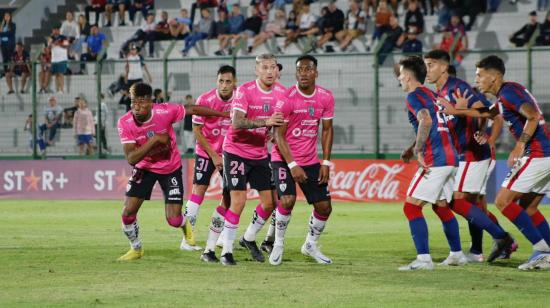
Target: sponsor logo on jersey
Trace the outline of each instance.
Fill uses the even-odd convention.
[[[180,193],[180,192],[179,188],[175,188],[170,190],[169,191],[169,196],[179,195]]]

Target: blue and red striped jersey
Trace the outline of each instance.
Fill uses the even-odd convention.
[[[505,82],[497,94],[498,103],[501,107],[501,111],[504,119],[509,125],[509,130],[517,141],[522,134],[526,119],[520,112],[520,107],[524,104],[528,104],[539,113],[538,125],[532,137],[526,145],[525,150],[525,154],[532,158],[545,157],[550,157],[550,134],[542,113],[535,98],[527,89],[518,83],[510,82]]]
[[[478,118],[452,116],[448,118],[448,124],[455,147],[459,155],[460,161],[479,161],[487,159],[491,157],[491,152],[489,144],[479,145],[474,138],[475,132],[481,129]],[[480,98],[478,93],[473,90],[468,83],[455,77],[450,76],[445,84],[438,92],[438,96],[446,99],[454,105],[456,102],[452,94],[468,92],[467,96],[472,96],[468,103],[468,108],[471,108],[474,103],[478,101],[482,102],[487,107],[492,106],[488,100]]]
[[[457,153],[453,145],[447,124],[445,116],[436,104],[436,97],[434,92],[422,85],[407,95],[406,102],[409,121],[413,127],[416,134],[418,131],[418,126],[417,113],[422,109],[427,109],[430,114],[432,122],[432,126],[423,152],[426,164],[433,167],[448,166],[458,166],[458,158]]]

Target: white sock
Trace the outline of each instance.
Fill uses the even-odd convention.
[[[281,214],[277,209],[276,212],[276,219],[275,238],[274,245],[284,246],[284,239],[287,228],[290,221],[291,215],[292,214],[286,215]]]
[[[309,231],[306,238],[306,241],[312,243],[317,243],[318,240],[324,229],[326,224],[326,220],[321,220],[315,217],[316,216],[312,213],[310,217],[309,226]]]
[[[270,222],[267,233],[265,239],[267,241],[274,242],[275,238],[275,230],[276,214],[276,210],[274,210],[271,216]]]
[[[450,251],[450,256],[457,257],[462,256],[460,255],[464,255],[463,254],[462,250],[458,251]]]
[[[227,253],[233,253],[233,244],[236,237],[238,226],[231,223],[226,220],[225,223],[223,233],[225,234],[224,237],[224,242],[222,251],[221,255],[223,256]]]
[[[135,250],[137,250],[141,249],[141,242],[139,238],[139,225],[137,221],[137,220],[132,223],[133,224],[126,225],[124,224],[122,225],[123,231],[129,240],[130,242],[131,247]]]
[[[244,235],[244,239],[247,241],[255,241],[257,233],[260,231],[265,224],[265,220],[258,215],[256,211],[254,211],[252,220],[251,222],[248,226],[246,231]]]
[[[206,244],[205,252],[210,251],[208,250],[215,251],[216,243],[221,233],[224,228],[225,218],[215,209],[211,219],[209,235]]]
[[[193,229],[194,229],[196,222],[196,220],[198,215],[198,211],[200,204],[194,202],[190,200],[188,200],[186,204],[186,208],[185,215],[186,217],[189,221]]]
[[[547,243],[543,240],[540,240],[540,241],[533,245],[533,249],[538,251],[549,252],[550,252],[550,248]]]
[[[421,261],[426,262],[432,261],[431,255],[429,254],[419,254],[418,256],[417,254],[417,259]]]

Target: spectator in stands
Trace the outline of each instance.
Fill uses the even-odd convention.
[[[230,25],[229,20],[228,20],[226,11],[222,9],[218,9],[218,19],[219,20],[214,23],[213,37],[216,37],[219,41],[221,46],[222,40],[227,40],[230,34]],[[214,53],[217,55],[224,55],[222,54],[224,53],[219,50]]]
[[[424,15],[434,15],[435,11],[438,9],[439,5],[439,0],[420,0],[422,5],[422,10],[423,8]],[[485,0],[481,1],[479,2],[484,2]],[[428,8],[429,5],[429,10]]]
[[[77,59],[78,54],[76,52],[78,41],[77,41],[80,37],[80,29],[78,23],[75,21],[73,12],[69,11],[66,14],[66,20],[62,24],[60,30],[60,34],[64,36],[68,39],[70,46],[68,50],[68,55],[69,59]]]
[[[69,107],[63,109],[63,123],[61,123],[61,128],[73,128],[73,123],[74,115],[78,109],[80,105],[80,97],[75,97],[73,106]]]
[[[383,65],[388,55],[392,52],[395,47],[400,47],[404,39],[403,33],[403,29],[399,25],[398,21],[396,17],[392,15],[390,18],[390,26],[386,33],[387,33],[387,37],[380,49],[378,55],[378,64]]]
[[[61,122],[61,118],[63,114],[63,109],[58,105],[55,97],[51,96],[48,100],[48,104],[44,111],[44,123],[39,126],[39,139],[42,139],[42,144],[45,146],[54,146],[56,134]],[[49,130],[49,132],[46,140],[44,140],[46,130]],[[45,147],[41,146],[41,150]]]
[[[13,79],[15,75],[21,77],[21,81],[19,89],[20,93],[22,94],[26,93],[26,85],[29,78],[31,69],[30,64],[30,58],[28,52],[24,50],[24,45],[20,41],[16,45],[14,54],[12,56],[10,68],[6,75],[6,81],[9,89],[8,94],[14,94],[13,85]]]
[[[466,36],[459,32],[452,33],[451,28],[447,28],[443,33],[442,41],[439,45],[435,45],[433,49],[440,49],[445,51],[449,53],[452,59],[452,63],[451,64],[457,67],[459,66],[463,59],[462,53],[468,49],[467,41]]]
[[[67,71],[68,51],[69,42],[68,42],[67,38],[60,34],[60,27],[57,25],[54,27],[48,44],[51,51],[52,75],[56,76],[55,77],[55,89],[58,94],[63,94],[64,84],[64,75]]]
[[[405,15],[404,28],[404,32],[409,32],[411,27],[415,27],[417,34],[424,32],[424,19],[423,15],[420,10],[417,0],[409,0],[407,10]]]
[[[297,27],[293,27],[293,29],[288,29],[288,21],[287,23],[286,40],[285,38],[284,48],[286,48],[291,44],[297,42],[298,38],[304,36],[310,36],[315,34],[320,31],[316,26],[316,17],[310,11],[310,5],[306,3],[302,7],[301,13],[296,17],[296,23]]]
[[[89,22],[84,15],[80,14],[78,18],[78,24],[80,36],[85,39],[89,34],[90,36],[91,27]]]
[[[422,43],[417,37],[418,32],[414,26],[411,26],[406,34],[404,41],[401,46],[403,53],[407,54],[416,55],[422,55],[423,45]]]
[[[26,131],[28,135],[28,148],[31,152],[33,149],[34,144],[33,141],[33,115],[31,114],[29,114],[25,122],[24,129],[25,133]]]
[[[13,21],[11,12],[6,11],[2,22],[0,26],[0,46],[3,60],[4,64],[4,70],[7,71],[8,67],[7,63],[11,60],[12,56],[15,46],[16,25]]]
[[[546,17],[544,21],[540,27],[540,34],[536,39],[536,44],[539,46],[549,46],[550,44],[550,11],[546,13]]]
[[[105,49],[108,47],[108,43],[107,38],[105,34],[101,33],[95,24],[91,29],[90,35],[86,38],[87,46],[87,53],[81,55],[81,61],[89,62],[94,61],[100,60],[98,57],[103,51],[102,60],[106,58],[107,54]],[[85,65],[83,62],[81,65],[81,70],[85,70]]]
[[[133,0],[128,9],[129,11],[129,17],[132,24],[135,24],[135,17],[137,12],[141,12],[143,19],[147,19],[146,18],[149,12],[154,10],[154,0]]]
[[[511,35],[510,34],[509,41],[517,47],[522,47],[530,41],[537,28],[540,26],[537,20],[537,12],[532,10],[529,14],[529,21],[520,29]]]
[[[99,25],[99,19],[100,13],[101,13],[105,12],[105,9],[107,2],[106,0],[91,0],[89,5],[85,7],[85,10],[86,20],[90,21],[90,12],[95,12],[95,17],[94,24]]]
[[[285,5],[290,4],[294,3],[293,2],[292,0],[274,0],[273,5],[275,9],[282,10],[284,13],[285,7]]]
[[[125,20],[125,13],[126,9],[130,6],[130,0],[107,0],[107,3],[105,7],[105,15],[108,22],[106,26],[109,27],[112,25],[112,15],[114,8],[117,8],[118,12],[119,26],[124,26],[126,25]]]
[[[150,84],[153,82],[152,77],[149,71],[147,66],[144,61],[143,57],[139,54],[139,50],[136,45],[132,45],[128,54],[126,58],[125,73],[125,79],[126,89],[129,90],[132,85],[139,82],[143,82],[144,71]]]
[[[154,21],[156,16],[152,13],[148,13],[146,20],[146,23],[131,36],[128,40],[123,43],[119,52],[119,57],[123,59],[128,52],[129,52],[129,48],[132,43],[136,44],[141,47],[145,46],[145,42],[149,42],[149,57],[154,57],[154,41],[156,25]]]
[[[470,31],[475,24],[477,17],[483,10],[483,4],[481,4],[485,1],[473,0],[464,0],[464,6],[461,12],[460,13],[462,17],[463,22],[464,20],[464,16],[468,16],[468,23],[465,24],[465,29],[466,31]]]
[[[220,56],[225,54],[225,50],[230,44],[232,39],[237,39],[238,35],[243,29],[245,18],[241,13],[240,9],[240,5],[234,4],[232,7],[231,12],[228,19],[229,25],[229,33],[227,34],[218,35],[219,45],[219,50],[214,53],[219,56]],[[227,54],[232,54],[232,48],[230,47]]]
[[[172,39],[183,39],[187,36],[190,31],[190,20],[189,15],[187,9],[180,9],[180,17],[177,17],[169,21],[169,29],[170,35]]]
[[[153,31],[154,39],[154,40],[158,41],[163,40],[171,40],[170,29],[168,12],[166,11],[162,11],[161,14],[161,19],[156,25],[154,33]]]
[[[286,18],[285,14],[283,10],[275,10],[275,17],[273,21],[268,22],[264,30],[254,37],[254,40],[252,46],[250,46],[248,52],[251,53],[256,48],[267,41],[269,39],[273,37],[281,37],[285,35]]]
[[[266,21],[268,18],[268,13],[270,5],[273,1],[271,0],[251,0],[250,5],[255,7],[258,11],[258,15],[262,18],[263,21]]]
[[[354,39],[355,39],[366,33],[367,22],[365,13],[360,7],[359,3],[355,0],[350,0],[350,8],[346,15],[345,26],[345,30],[342,31],[336,34],[336,38],[337,38],[340,44],[340,50],[345,51]]]
[[[95,128],[93,115],[89,108],[85,99],[83,98],[79,98],[79,107],[74,115],[73,122],[73,128],[79,150],[79,155],[93,155],[94,150],[93,147],[93,138],[95,135]]]
[[[250,7],[251,12],[250,16],[245,21],[243,25],[243,30],[237,35],[233,37],[233,49],[236,49],[238,45],[242,43],[246,47],[247,40],[254,37],[259,34],[262,27],[263,19],[259,16],[259,12],[255,6]]]
[[[49,46],[44,46],[39,56],[40,67],[39,78],[39,84],[40,88],[39,93],[41,94],[46,93],[50,93],[49,86],[51,78],[52,73],[51,56],[51,51]]]
[[[195,19],[196,10],[198,7],[201,11],[204,8],[213,8],[218,7],[218,0],[196,0],[196,1],[192,3],[191,9],[190,26],[190,32],[191,30],[192,32]],[[225,6],[225,3],[221,4],[221,5]]]
[[[201,9],[201,19],[197,25],[194,28],[193,32],[186,37],[184,41],[185,45],[181,52],[184,57],[188,54],[189,50],[195,46],[198,41],[211,37],[214,29],[214,23],[209,10],[206,8],[203,9]]]
[[[375,19],[375,28],[372,37],[373,42],[380,39],[383,34],[390,28],[390,18],[393,14],[391,10],[389,9],[386,0],[381,0],[378,5],[376,12]]]
[[[363,2],[364,8],[365,14],[366,12],[367,19],[371,19],[370,10],[371,7],[372,9],[373,16],[375,14],[378,0],[364,0]]]
[[[540,11],[547,11],[549,6],[549,0],[538,0],[537,3],[537,9]]]
[[[322,48],[324,44],[331,40],[336,39],[336,34],[341,32],[344,28],[345,15],[341,10],[337,8],[336,4],[336,0],[331,0],[328,6],[329,11],[325,21],[323,32],[325,33],[321,37],[316,43],[316,48]],[[333,46],[327,46],[325,52],[334,52]]]
[[[438,24],[433,27],[436,32],[441,32],[446,28],[450,21],[452,15],[459,14],[463,7],[463,0],[441,0],[442,4],[439,11]]]
[[[168,100],[169,100],[170,92],[166,98],[165,95],[162,89],[158,88],[153,91],[153,95],[154,97],[153,102],[159,104],[159,103],[163,103]]]

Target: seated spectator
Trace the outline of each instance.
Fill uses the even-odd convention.
[[[149,12],[154,10],[154,0],[133,0],[128,10],[129,10],[129,18],[132,24],[135,24],[135,17],[137,12],[141,12],[143,19],[147,19],[146,18]]]
[[[79,29],[80,37],[85,39],[86,37],[90,35],[91,27],[88,21],[85,16],[81,14],[78,18],[78,25]]]
[[[130,87],[134,84],[143,81],[144,72],[146,73],[148,81],[150,84],[153,82],[152,77],[149,71],[147,66],[144,61],[143,57],[139,54],[139,50],[136,45],[132,45],[128,54],[126,58],[125,73],[125,78],[126,90],[129,91]]]
[[[463,0],[441,0],[442,4],[439,11],[438,24],[433,27],[436,32],[441,32],[446,28],[450,21],[452,15],[459,14],[459,12],[463,7]]]
[[[410,27],[408,32],[406,34],[404,41],[401,45],[401,46],[403,53],[407,54],[416,55],[421,55],[423,50],[423,45],[421,41],[417,39],[417,31],[415,27]]]
[[[443,33],[443,37],[441,42],[439,45],[435,45],[433,49],[440,49],[448,52],[453,60],[451,64],[455,66],[459,66],[463,59],[463,55],[461,53],[467,50],[467,40],[464,40],[465,36],[463,36],[460,32],[454,33],[449,29],[446,29]],[[456,45],[454,44],[456,40]]]
[[[536,30],[539,26],[537,19],[537,12],[532,10],[529,14],[529,21],[520,29],[511,35],[510,34],[509,41],[517,47],[522,47],[529,42]]]
[[[366,16],[365,12],[361,10],[359,3],[355,0],[351,0],[350,5],[350,9],[348,10],[345,22],[345,30],[342,31],[336,34],[336,36],[340,44],[340,50],[345,51],[354,39],[355,39],[366,33],[367,23]]]
[[[273,4],[274,8],[279,10],[283,10],[283,13],[285,9],[285,5],[290,4],[294,3],[293,2],[292,0],[274,0]]]
[[[251,0],[250,5],[255,7],[257,9],[258,13],[258,15],[263,19],[261,20],[265,21],[268,19],[268,15],[270,6],[270,3],[274,1],[270,0]]]
[[[370,12],[370,8],[372,8],[373,15],[375,15],[377,4],[378,1],[376,0],[364,0],[364,10],[368,20],[371,17]]]
[[[161,14],[161,19],[156,25],[154,32],[152,33],[154,40],[158,41],[163,40],[170,40],[171,38],[170,31],[170,27],[168,17],[168,12],[166,11],[162,11]]]
[[[394,15],[390,9],[389,9],[386,0],[380,0],[376,11],[375,20],[375,28],[372,37],[373,42],[380,39],[384,32],[390,28],[390,17]]]
[[[187,36],[190,31],[190,21],[189,14],[187,9],[180,9],[180,17],[173,18],[169,23],[169,29],[172,39],[183,39]]]
[[[254,42],[249,48],[248,52],[251,53],[256,48],[267,41],[269,39],[275,36],[280,37],[284,36],[285,34],[286,18],[285,14],[283,10],[276,10],[275,17],[273,21],[268,22],[264,30],[254,37]]]
[[[51,78],[52,72],[51,55],[51,51],[48,46],[44,46],[39,56],[40,67],[39,78],[39,84],[40,88],[39,93],[41,94],[46,93],[50,93],[49,86]]]
[[[66,20],[62,24],[60,30],[61,35],[65,36],[68,40],[70,45],[68,52],[69,59],[77,59],[78,55],[75,49],[78,49],[77,45],[79,41],[77,41],[80,37],[80,28],[78,24],[74,19],[74,14],[69,10],[66,14]]]
[[[218,20],[214,24],[213,37],[217,38],[219,39],[221,45],[222,38],[222,36],[225,41],[229,35],[230,28],[230,24],[228,18],[227,20],[227,15],[226,11],[222,9],[218,9]],[[219,51],[219,50],[214,53],[217,55],[222,55]]]
[[[434,15],[435,11],[438,9],[439,5],[439,0],[420,0],[422,5],[422,10],[423,8],[424,15]],[[486,1],[478,1],[483,3]],[[429,4],[429,9],[428,7]]]
[[[64,75],[67,71],[68,51],[69,42],[64,36],[60,34],[60,27],[56,24],[52,30],[52,34],[48,41],[48,46],[51,53],[51,67],[52,73],[55,77],[55,89],[59,94],[63,94],[64,84]]]
[[[390,18],[390,26],[387,31],[386,29],[387,37],[380,49],[378,55],[378,64],[383,65],[388,55],[392,52],[395,47],[400,47],[404,39],[403,35],[402,37],[403,31],[399,25],[398,21],[396,17],[392,15]]]
[[[417,0],[409,0],[408,4],[408,8],[405,15],[404,31],[408,33],[411,27],[415,27],[418,34],[422,33],[424,29],[424,19],[423,15],[420,10]]]
[[[94,150],[93,145],[93,138],[95,135],[95,129],[94,118],[92,113],[88,107],[87,101],[83,98],[78,99],[79,107],[74,115],[73,122],[73,126],[74,132],[79,148],[79,155],[93,155]]]
[[[108,1],[104,0],[92,0],[88,3],[91,3],[85,7],[85,14],[86,20],[90,21],[90,12],[95,12],[95,15],[94,24],[99,25],[99,19],[100,13],[106,12],[105,11],[105,7]]]
[[[181,52],[184,57],[188,54],[189,50],[196,45],[196,43],[211,36],[213,32],[214,28],[214,23],[209,10],[205,8],[201,10],[201,19],[197,25],[194,28],[193,32],[186,37],[184,41],[185,45]]]
[[[302,10],[297,19],[297,23],[298,27],[294,30],[287,30],[286,39],[285,38],[284,48],[287,48],[291,44],[297,42],[298,38],[304,36],[313,35],[320,30],[315,27],[316,17],[310,11],[310,5],[306,3],[302,6]]]
[[[126,25],[125,20],[125,12],[128,7],[130,7],[130,0],[107,0],[107,3],[105,7],[105,15],[108,22],[106,26],[106,27],[110,27],[112,24],[112,13],[115,8],[119,11],[118,12],[119,26],[124,26]]]
[[[219,46],[219,50],[214,53],[219,56],[220,56],[225,54],[225,50],[230,44],[232,39],[237,38],[239,33],[243,30],[244,22],[245,22],[245,18],[241,13],[240,9],[240,5],[234,4],[228,18],[229,26],[229,32],[226,34],[218,34]],[[232,48],[231,47],[227,53],[232,54]]]
[[[146,19],[146,23],[131,36],[128,40],[123,43],[119,52],[119,57],[123,59],[129,51],[129,45],[134,44],[142,47],[145,45],[145,41],[149,43],[149,57],[154,57],[154,39],[155,35],[154,32],[156,28],[155,20],[155,16],[153,13],[149,13]]]
[[[44,123],[39,126],[39,139],[41,140],[40,145],[41,150],[44,150],[46,146],[54,146],[56,134],[61,122],[61,118],[63,114],[63,109],[58,105],[55,97],[51,96],[48,100],[48,104],[44,111]],[[50,130],[48,136],[44,136],[46,130]]]
[[[16,24],[13,22],[11,13],[7,11],[4,14],[4,18],[0,25],[0,44],[3,62],[4,62],[4,71],[8,71],[8,63],[11,59],[15,48],[16,40],[15,42],[16,28]]]
[[[540,34],[536,39],[536,45],[541,46],[549,46],[550,44],[550,11],[546,14],[546,18],[545,20],[540,27]]]
[[[235,49],[238,45],[240,43],[244,41],[245,46],[248,39],[254,37],[259,34],[262,27],[263,19],[259,16],[259,12],[253,5],[251,8],[251,15],[245,21],[243,25],[243,30],[237,35],[233,36],[233,48]]]
[[[25,122],[24,129],[25,133],[26,131],[28,135],[28,148],[31,152],[32,151],[34,146],[33,137],[33,115],[31,114],[29,114]]]
[[[102,51],[108,47],[108,43],[107,38],[105,34],[101,33],[96,25],[92,26],[90,35],[86,38],[87,46],[87,52],[81,56],[81,60],[87,62],[95,61],[99,60],[98,57]],[[85,64],[81,62],[81,70],[83,71],[85,68]],[[102,60],[106,58],[107,54],[106,52],[102,55]]]
[[[30,58],[28,52],[24,50],[23,43],[19,42],[15,46],[15,51],[12,56],[10,68],[6,75],[6,81],[9,89],[8,94],[14,94],[13,85],[13,79],[15,75],[21,77],[21,81],[19,89],[20,93],[22,94],[26,93],[26,85],[29,78],[31,69],[30,64]]]
[[[69,107],[63,109],[63,122],[61,125],[62,128],[71,128],[73,127],[73,123],[74,115],[78,109],[79,107],[80,102],[80,98],[79,97],[75,97],[73,106]]]
[[[344,28],[345,15],[341,10],[337,8],[336,4],[336,0],[332,0],[328,6],[328,14],[324,23],[323,34],[320,39],[316,43],[316,48],[322,48],[324,44],[331,40],[337,39],[336,38],[337,33],[343,34],[341,32]],[[325,50],[327,52],[334,52],[332,45]]]
[[[464,7],[462,11],[461,10],[461,15],[464,22],[464,16],[468,16],[468,23],[465,24],[465,30],[470,32],[472,28],[475,24],[477,17],[483,10],[483,4],[481,4],[485,1],[473,0],[464,0]]]
[[[192,29],[194,24],[196,11],[197,8],[201,10],[204,8],[213,8],[218,7],[218,0],[196,0],[196,1],[192,3],[191,9],[190,26],[190,31],[194,30]],[[221,6],[225,6],[225,3],[221,4],[219,5]],[[220,2],[224,2],[223,0]]]
[[[460,17],[461,16],[457,14],[453,14],[451,17],[450,22],[445,31],[450,31],[455,35],[459,34],[463,36],[467,36],[466,35],[465,27]]]

